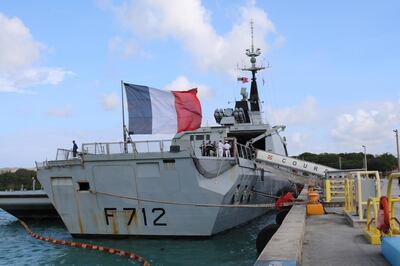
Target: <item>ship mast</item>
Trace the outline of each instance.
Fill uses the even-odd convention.
[[[256,80],[256,73],[260,70],[262,70],[266,68],[261,66],[256,66],[256,57],[260,55],[261,53],[260,49],[258,47],[255,51],[254,47],[253,32],[254,30],[253,21],[250,22],[251,28],[251,49],[246,49],[246,54],[249,58],[250,56],[251,67],[240,69],[243,71],[250,71],[252,74],[251,88],[250,93],[250,97],[249,99],[251,111],[254,111],[259,112],[260,110],[259,97],[257,85]]]

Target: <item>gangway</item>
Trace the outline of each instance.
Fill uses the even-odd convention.
[[[263,165],[274,166],[279,168],[283,168],[295,175],[304,179],[298,181],[304,182],[311,177],[313,178],[320,177],[320,178],[325,177],[327,172],[336,171],[338,170],[336,169],[319,164],[314,163],[307,161],[294,158],[260,150],[255,149],[255,158],[258,167],[262,168]]]

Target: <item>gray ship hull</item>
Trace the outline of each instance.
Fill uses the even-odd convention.
[[[289,184],[286,178],[272,168],[268,171],[256,169],[254,161],[238,157],[232,158],[202,157],[194,158],[187,151],[169,152],[130,154],[86,155],[84,163],[79,159],[60,161],[51,161],[42,167],[38,167],[38,178],[71,235],[134,236],[210,236],[247,222],[265,213],[268,208],[240,208],[241,205],[272,203],[273,199],[261,195],[255,191],[271,195],[275,195],[279,189]],[[235,208],[218,206],[221,205],[240,206]]]

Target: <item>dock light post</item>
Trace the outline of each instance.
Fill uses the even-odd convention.
[[[397,149],[397,153],[398,167],[399,172],[400,170],[400,157],[399,146],[399,142],[398,129],[392,131],[396,132],[395,133],[396,139]]]
[[[366,172],[367,170],[367,162],[366,151],[366,147],[367,146],[363,145],[362,146],[364,150],[364,168]]]

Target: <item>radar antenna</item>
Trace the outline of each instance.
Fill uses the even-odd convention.
[[[246,68],[242,68],[242,71],[250,71],[252,74],[252,78],[250,94],[250,100],[249,98],[250,103],[251,111],[260,111],[259,98],[258,90],[256,80],[256,73],[260,70],[262,70],[266,68],[261,66],[256,66],[256,57],[258,57],[261,53],[261,52],[260,48],[254,49],[254,24],[252,19],[250,23],[251,31],[251,49],[246,49],[246,54],[249,58],[250,56],[251,67]]]
[[[251,48],[253,52],[254,50],[254,41],[253,43],[254,37],[253,39],[254,33],[253,35],[254,29],[254,23],[252,19],[250,23],[251,29]]]

